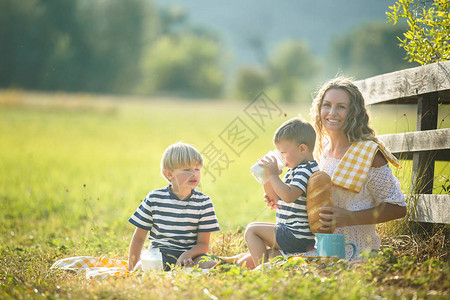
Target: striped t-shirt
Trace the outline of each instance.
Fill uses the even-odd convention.
[[[170,185],[169,186],[150,192],[128,221],[134,225],[150,232],[149,238],[151,242],[152,247],[161,247],[170,248],[175,250],[186,251],[192,248],[197,242],[197,236],[199,232],[211,232],[220,230],[211,199],[202,193],[196,190],[192,190],[191,196],[187,199],[181,200],[170,190]]]
[[[303,192],[302,196],[291,203],[284,202],[281,198],[278,201],[278,208],[276,212],[276,224],[284,224],[289,228],[296,238],[301,239],[314,239],[314,235],[310,232],[306,207],[306,201],[307,183],[311,175],[315,172],[319,170],[318,163],[314,160],[312,160],[287,171],[284,177],[283,182],[287,184],[299,187]]]

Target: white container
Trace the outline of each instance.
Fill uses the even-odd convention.
[[[143,271],[154,270],[156,270],[161,271],[163,268],[163,264],[162,255],[159,249],[157,248],[148,248],[150,249],[143,250],[141,253],[141,262]]]
[[[265,169],[258,165],[262,162],[259,159],[250,169],[251,173],[260,184],[264,184],[268,181],[268,177],[266,176]],[[270,151],[264,156],[271,157],[275,157],[279,171],[282,171],[285,166],[282,155],[281,154],[278,150],[272,150],[274,151]]]

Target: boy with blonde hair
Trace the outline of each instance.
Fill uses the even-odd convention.
[[[211,199],[196,189],[200,181],[203,159],[200,153],[190,145],[180,142],[170,146],[165,150],[161,162],[161,172],[170,185],[150,192],[129,220],[136,228],[130,244],[129,255],[129,270],[141,269],[140,256],[148,231],[150,234],[149,239],[151,243],[150,247],[158,248],[162,254],[164,270],[170,270],[170,265],[185,266],[192,266],[197,265],[201,268],[211,268],[215,263],[214,261],[201,261],[209,249],[210,233],[220,230]]]
[[[308,251],[313,249],[315,244],[314,236],[310,230],[306,208],[306,193],[307,183],[311,175],[319,170],[317,162],[313,158],[313,153],[315,141],[315,131],[309,123],[297,118],[284,122],[275,132],[273,141],[277,149],[281,154],[288,169],[282,181],[279,176],[280,172],[274,157],[265,157],[260,160],[260,166],[264,168],[269,180],[264,184],[265,196],[268,206],[273,208],[277,207],[276,218],[276,224],[259,222],[249,223],[245,233],[245,239],[254,265],[249,267],[258,266],[269,258],[279,255],[282,251],[286,253],[295,253]]]

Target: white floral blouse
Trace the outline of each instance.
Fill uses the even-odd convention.
[[[333,186],[333,198],[335,207],[343,208],[352,211],[356,211],[373,208],[383,203],[389,203],[401,206],[406,206],[405,199],[400,189],[400,185],[399,180],[393,175],[388,163],[378,168],[371,167],[369,171],[368,176],[361,190],[358,194],[339,188]],[[376,231],[376,224],[361,225],[336,228],[334,233],[339,234],[344,234],[346,242],[351,242],[356,245],[357,251],[354,259],[362,259],[358,257],[364,251],[378,250],[380,247],[380,238]],[[324,156],[320,161],[319,166],[321,170],[332,176],[340,160]],[[346,246],[346,258],[349,259],[352,253],[352,247]]]

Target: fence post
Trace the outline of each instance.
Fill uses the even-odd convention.
[[[433,188],[435,153],[434,151],[429,151],[427,152],[418,152],[413,154],[412,186],[413,191],[410,193],[425,194],[432,194]],[[437,129],[438,109],[438,92],[420,95],[418,96],[417,111],[417,122],[416,129],[417,131]]]
[[[426,152],[417,152],[413,154],[412,185],[412,189],[410,194],[432,194],[433,190],[435,162],[435,151],[430,151]],[[430,130],[437,129],[438,111],[438,93],[435,92],[419,95],[417,106],[417,118],[416,131]],[[417,233],[424,236],[431,236],[433,233],[434,223],[412,222],[412,230]]]

